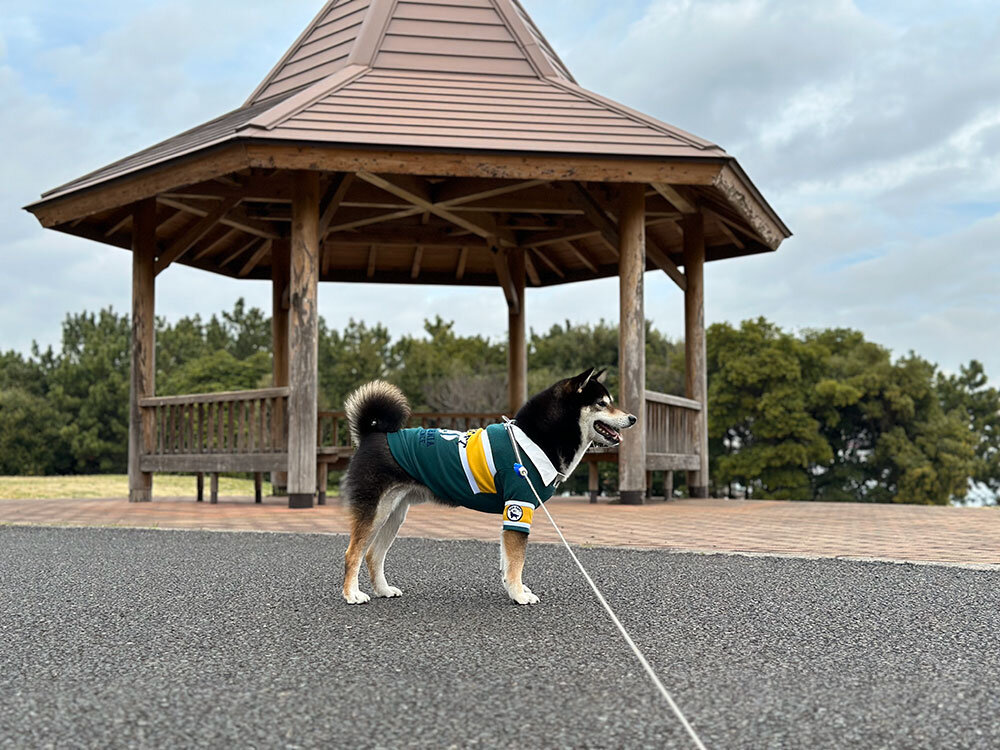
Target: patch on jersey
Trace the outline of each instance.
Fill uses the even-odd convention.
[[[514,500],[506,502],[503,513],[503,530],[511,530],[529,533],[533,517],[534,507],[532,504]]]

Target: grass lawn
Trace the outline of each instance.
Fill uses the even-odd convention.
[[[128,497],[128,479],[126,475],[36,476],[0,476],[0,499],[34,499],[38,498],[57,499],[61,498],[72,499]],[[171,475],[157,474],[153,481],[154,497],[196,497],[196,481],[194,475]],[[219,481],[219,495],[232,496],[254,496],[254,486],[252,479],[239,479],[222,476]],[[265,480],[262,492],[266,495],[271,494],[271,484]],[[205,495],[208,500],[210,480],[205,476]]]

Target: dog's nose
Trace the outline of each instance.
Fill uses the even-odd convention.
[[[637,418],[633,415],[628,415],[629,422],[629,426],[633,425],[637,422]]]

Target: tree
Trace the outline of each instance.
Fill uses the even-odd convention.
[[[707,337],[707,362],[709,374],[709,433],[714,455],[712,475],[718,484],[738,483],[750,491],[781,499],[812,499],[811,472],[816,465],[832,460],[832,449],[819,433],[819,423],[812,411],[812,387],[821,373],[825,351],[820,347],[800,341],[762,318],[754,321],[744,321],[738,330],[728,324],[716,324],[710,327]]]
[[[1000,502],[1000,390],[988,386],[988,380],[982,364],[974,359],[966,366],[962,366],[958,375],[937,374],[937,392],[943,409],[950,414],[954,414],[976,437],[975,464],[971,479],[992,492],[995,500]]]

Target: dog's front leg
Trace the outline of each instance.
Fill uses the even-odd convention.
[[[511,599],[519,604],[536,604],[539,600],[522,581],[522,575],[528,538],[528,534],[520,531],[503,530],[501,539],[503,583]]]

